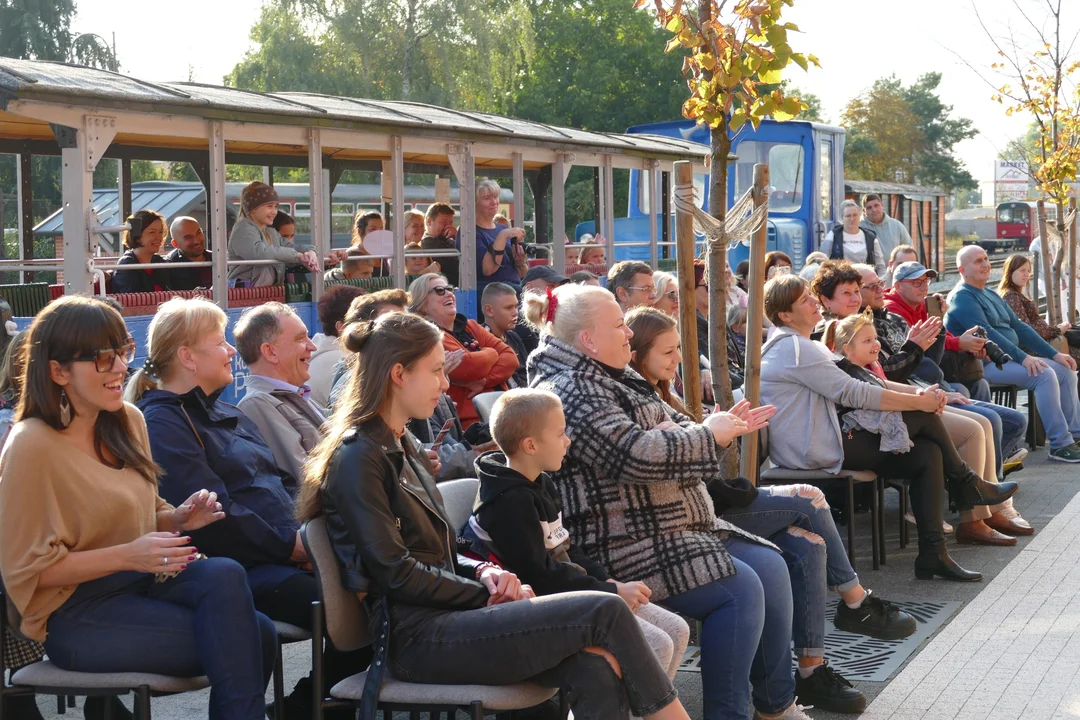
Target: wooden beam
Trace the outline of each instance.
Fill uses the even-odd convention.
[[[744,396],[754,408],[760,404],[760,383],[761,369],[760,364],[764,311],[765,260],[768,238],[768,222],[764,221],[753,234],[750,245],[750,256],[747,283],[749,290],[747,316],[744,373]],[[758,434],[754,432],[742,438],[740,474],[756,485],[760,463],[759,454]],[[765,164],[755,164],[753,173],[754,191],[754,206],[758,207],[767,201],[770,182],[769,166]]]
[[[685,299],[679,303],[679,322],[683,354],[682,371],[684,394],[684,403],[690,413],[699,423],[702,419],[702,396],[697,333],[697,315],[696,304],[693,300],[696,293],[693,261],[696,255],[694,230],[692,214],[676,209],[676,232],[679,290],[680,298]],[[676,185],[693,185],[693,169],[690,162],[677,162],[674,169]]]

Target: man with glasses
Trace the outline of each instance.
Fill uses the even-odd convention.
[[[935,317],[910,325],[900,316],[888,311],[885,305],[885,288],[875,269],[867,264],[855,264],[853,268],[861,274],[861,311],[870,310],[875,327],[884,352],[880,361],[882,368],[889,380],[896,382],[906,382],[923,360],[924,354],[935,342],[942,328],[940,319]]]
[[[607,278],[607,288],[614,296],[624,313],[635,306],[651,306],[656,300],[655,288],[652,277],[654,271],[648,264],[638,261],[623,261],[617,263],[609,270]]]

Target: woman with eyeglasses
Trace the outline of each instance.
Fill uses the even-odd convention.
[[[464,351],[460,364],[448,373],[450,384],[449,396],[457,407],[462,427],[467,428],[481,418],[472,402],[472,397],[495,390],[507,390],[507,382],[513,375],[519,363],[513,348],[493,335],[480,324],[458,312],[458,302],[454,295],[454,286],[446,282],[446,277],[430,272],[418,277],[408,288],[409,297],[413,298],[408,311],[426,317],[443,331],[443,347],[447,352]]]
[[[480,419],[471,399],[482,392],[507,389],[506,383],[520,364],[517,355],[511,347],[494,336],[479,323],[457,312],[454,290],[445,277],[434,273],[428,273],[411,282],[409,293],[412,299],[409,310],[428,319],[442,330],[444,347],[447,352],[463,350],[464,355],[459,365],[447,374],[451,383],[449,393],[455,404],[464,429]]]
[[[677,279],[672,273],[657,270],[652,276],[656,298],[652,306],[658,310],[672,317],[678,317],[679,309],[679,291]]]
[[[123,379],[136,349],[120,314],[99,300],[67,295],[46,307],[32,322],[24,351],[26,369],[15,424],[0,460],[0,571],[10,600],[21,614],[21,633],[44,644],[50,660],[64,670],[87,672],[146,672],[185,677],[207,676],[211,683],[209,718],[258,720],[265,715],[264,693],[276,656],[276,635],[271,620],[255,612],[242,565],[225,558],[199,559],[188,535],[225,517],[214,493],[199,489],[175,508],[159,497],[157,481],[161,471],[152,458],[143,414],[122,400]]]

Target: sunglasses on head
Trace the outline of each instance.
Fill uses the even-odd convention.
[[[441,297],[445,296],[448,292],[452,293],[457,289],[453,286],[448,285],[446,286],[438,286],[431,288],[431,292],[435,293],[437,296]]]
[[[118,356],[126,366],[130,366],[135,357],[136,349],[136,341],[129,337],[127,342],[119,348],[106,347],[97,349],[86,355],[71,358],[69,362],[94,362],[96,371],[100,373],[107,373],[111,371]]]

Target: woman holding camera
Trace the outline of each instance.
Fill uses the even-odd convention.
[[[519,290],[521,281],[528,269],[524,246],[525,231],[521,228],[512,228],[496,222],[495,217],[498,213],[501,188],[494,180],[486,179],[476,185],[476,228],[477,288],[478,298],[485,286],[493,282],[503,282]]]

